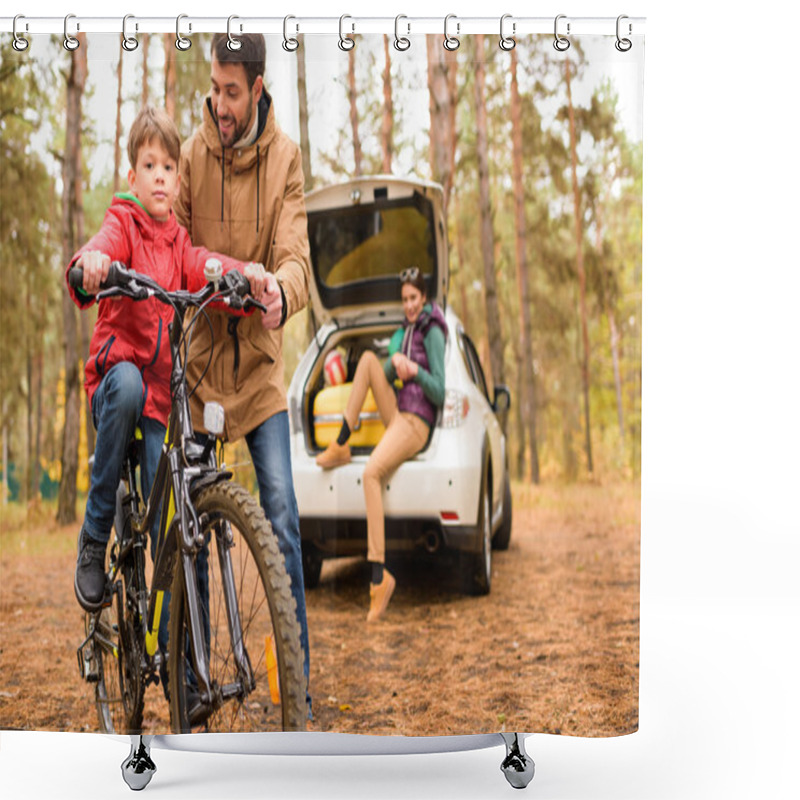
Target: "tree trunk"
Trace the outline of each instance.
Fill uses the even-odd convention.
[[[610,341],[617,407],[618,422],[620,437],[620,441],[624,443],[624,420],[621,383],[619,352],[619,332],[616,324],[616,320],[614,310],[610,308],[606,312],[609,323],[610,333]]]
[[[297,35],[299,45],[296,51],[297,65],[297,83],[299,114],[300,142],[304,180],[304,191],[309,191],[313,186],[309,129],[309,117],[306,74],[304,34]]]
[[[391,73],[391,63],[389,45],[389,36],[383,35],[385,63],[383,74],[383,95],[384,99],[383,108],[381,132],[382,156],[382,173],[387,174],[392,174],[393,146],[393,128],[394,124]]]
[[[490,199],[487,118],[485,93],[484,34],[476,34],[475,82],[476,128],[479,189],[481,251],[484,270],[484,292],[492,383],[495,385],[504,383],[503,349],[502,332],[496,282],[494,251],[494,237]]]
[[[8,484],[8,426],[4,423],[2,427],[2,461],[3,479],[1,492],[2,494],[2,505],[5,506],[8,504],[9,493]],[[3,420],[5,420],[6,416],[4,407],[3,412]]]
[[[43,409],[42,399],[43,397],[43,378],[44,360],[41,350],[37,355],[36,373],[37,377],[36,390],[36,415],[34,439],[34,455],[32,485],[32,497],[38,498],[39,489],[41,477],[41,436]]]
[[[32,357],[30,351],[29,344],[26,359],[26,378],[27,382],[26,405],[26,432],[25,467],[23,479],[20,483],[20,499],[24,506],[33,496],[30,491],[30,485],[32,480],[33,442],[33,393],[32,389],[33,373]],[[26,313],[30,313],[29,308]]]
[[[142,79],[141,102],[141,106],[147,105],[149,100],[149,71],[148,62],[150,38],[150,34],[145,33],[140,35],[142,46]]]
[[[59,524],[65,525],[76,521],[77,471],[80,418],[80,384],[76,312],[65,283],[61,281],[65,366],[65,411],[61,463],[62,467],[56,518]],[[75,227],[75,216],[77,201],[77,187],[80,180],[80,159],[81,103],[88,70],[86,37],[84,33],[78,33],[79,47],[71,53],[71,65],[67,84],[66,137],[65,156],[63,164],[62,233],[62,263],[67,264],[76,250]]]
[[[456,134],[455,125],[457,64],[455,51],[449,51],[442,47],[440,35],[426,34],[428,73],[430,128],[430,160],[433,179],[442,185],[445,212],[447,212],[454,176]]]
[[[163,37],[165,56],[164,77],[165,75],[165,110],[170,117],[175,121],[176,99],[176,58],[172,35],[164,33]]]
[[[610,342],[617,408],[618,423],[620,438],[620,453],[624,450],[624,419],[622,399],[619,354],[619,333],[616,322],[614,297],[609,297],[611,291],[603,291],[603,307],[609,324]],[[601,209],[610,202],[610,195],[607,190],[603,201],[599,206],[596,212],[595,225],[595,243],[597,254],[603,254],[603,221]]]
[[[74,192],[74,208],[75,250],[86,242],[85,229],[85,219],[83,201],[82,160],[82,151],[79,146],[76,158],[77,179]],[[84,366],[89,359],[92,330],[93,326],[88,313],[82,313],[78,315],[80,334],[80,357]],[[83,403],[83,417],[88,453],[93,453],[94,447],[95,433],[90,409],[87,403]]]
[[[579,282],[579,301],[583,349],[581,369],[584,409],[585,447],[588,473],[593,473],[593,463],[591,443],[591,436],[589,390],[589,362],[590,358],[587,313],[586,308],[586,280],[584,264],[583,239],[583,227],[580,194],[577,173],[577,140],[574,109],[571,91],[570,58],[565,59],[565,75],[568,105],[572,180],[576,238],[576,264]]]
[[[352,130],[352,134],[354,157],[354,176],[357,177],[362,174],[362,162],[363,158],[362,149],[359,133],[359,125],[357,105],[356,79],[355,74],[355,48],[353,47],[348,52],[348,96],[350,108],[350,121]]]
[[[470,330],[469,317],[468,290],[468,279],[464,249],[463,234],[460,222],[460,212],[458,206],[458,194],[453,195],[453,217],[455,220],[455,239],[458,269],[458,282],[461,307],[460,316],[462,322],[466,330]]]
[[[113,192],[116,194],[120,188],[120,176],[122,149],[121,145],[122,129],[121,117],[122,97],[122,68],[123,64],[122,57],[125,51],[120,47],[120,55],[117,67],[117,88],[116,111],[114,161]],[[143,100],[143,105],[147,102]]]
[[[514,198],[515,202],[515,229],[517,278],[520,314],[519,331],[519,363],[521,392],[520,399],[520,413],[524,420],[523,431],[527,428],[530,471],[530,477],[533,483],[538,484],[540,479],[536,426],[536,412],[535,379],[533,365],[531,303],[526,247],[526,233],[525,200],[523,180],[523,160],[521,106],[517,77],[517,59],[516,48],[510,51],[511,57],[511,106]],[[524,452],[524,436],[519,448]]]

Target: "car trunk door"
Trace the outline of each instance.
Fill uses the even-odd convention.
[[[443,211],[441,188],[437,184],[386,176],[356,179],[310,192],[306,197],[306,203],[312,271],[312,314],[315,327],[332,321],[341,328],[383,318],[402,316],[399,275],[402,270],[414,266],[420,269],[426,281],[428,297],[445,309],[449,276],[446,228]]]

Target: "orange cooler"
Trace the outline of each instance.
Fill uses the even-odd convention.
[[[319,447],[325,447],[337,439],[342,424],[344,411],[352,389],[352,382],[326,387],[315,396],[313,407],[315,440]],[[361,410],[356,428],[351,433],[348,443],[351,447],[375,447],[385,430],[371,390],[368,391]]]

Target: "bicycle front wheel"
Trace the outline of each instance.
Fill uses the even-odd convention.
[[[172,728],[177,734],[195,730],[245,732],[279,730],[296,731],[305,729],[305,681],[296,606],[275,535],[260,506],[244,488],[228,481],[202,489],[194,503],[206,544],[195,560],[198,601],[213,698],[211,705],[201,705],[189,641],[189,619],[184,572],[179,554],[174,576],[170,608],[168,669]],[[240,640],[253,681],[247,681],[234,654]],[[224,580],[226,572],[233,580]]]

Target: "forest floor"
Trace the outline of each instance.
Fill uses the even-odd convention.
[[[366,626],[368,569],[363,558],[325,562],[319,587],[307,593],[311,654],[311,688],[315,716],[309,730],[402,735],[468,734],[503,730],[608,737],[633,732],[638,726],[640,506],[639,483],[514,486],[514,516],[510,550],[494,553],[492,591],[487,597],[462,596],[452,569],[443,558],[389,561],[398,585],[383,621]],[[90,687],[79,678],[76,650],[83,636],[83,616],[73,594],[73,576],[78,525],[57,527],[50,507],[28,512],[8,507],[0,517],[0,725],[1,729],[98,731]],[[159,686],[146,690],[145,732],[168,732],[168,709]]]

